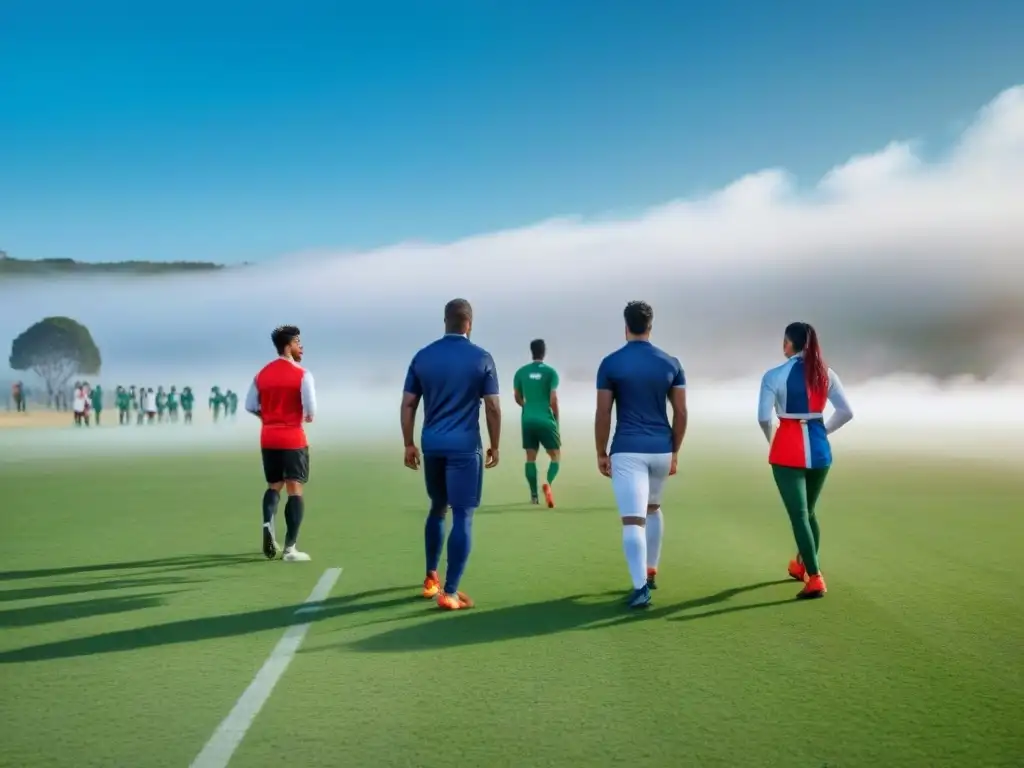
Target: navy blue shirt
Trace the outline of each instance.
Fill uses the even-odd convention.
[[[665,454],[673,451],[671,426],[667,414],[667,404],[671,389],[685,386],[685,375],[679,360],[646,341],[632,341],[603,359],[597,372],[597,389],[612,391],[616,413],[616,425],[609,453]]]
[[[406,393],[422,397],[424,405],[424,420],[421,437],[421,448],[424,453],[448,455],[478,452],[482,447],[480,428],[480,407],[482,397],[499,394],[497,371],[492,356],[463,335],[448,334],[417,352],[409,367],[404,388]]]

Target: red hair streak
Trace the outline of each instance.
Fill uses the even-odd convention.
[[[809,392],[827,392],[829,383],[828,376],[828,369],[823,359],[817,332],[811,325],[807,323],[807,336],[804,351],[805,382]]]

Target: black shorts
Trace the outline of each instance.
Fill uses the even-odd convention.
[[[266,483],[271,484],[287,481],[299,482],[304,484],[308,482],[309,472],[309,452],[307,447],[300,449],[262,449],[262,459]]]

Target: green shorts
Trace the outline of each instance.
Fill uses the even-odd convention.
[[[523,449],[528,450],[538,450],[541,446],[547,451],[560,450],[560,436],[557,422],[551,421],[542,422],[522,422]]]

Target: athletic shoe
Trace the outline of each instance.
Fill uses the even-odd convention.
[[[823,597],[827,591],[825,582],[822,576],[819,574],[810,576],[809,575],[803,589],[796,595],[797,599],[813,599]]]
[[[440,609],[451,611],[472,608],[474,605],[473,601],[465,594],[461,592],[454,594],[448,594],[442,591],[437,596],[437,605]]]
[[[532,495],[531,498],[530,503],[533,505],[539,505],[539,499],[536,495]]]
[[[794,580],[804,582],[807,580],[806,568],[798,559],[794,559],[789,562],[788,569],[788,575]]]
[[[268,560],[273,560],[276,556],[279,550],[278,544],[275,540],[273,533],[269,526],[263,526],[263,553]]]
[[[548,508],[554,508],[555,504],[553,494],[551,487],[547,482],[542,485],[542,491]]]
[[[441,585],[438,576],[436,572],[430,572],[425,579],[423,583],[422,596],[427,599],[432,599],[438,596],[441,589]]]
[[[656,580],[657,572],[657,568],[647,568],[647,587],[652,590],[657,589]]]
[[[644,586],[631,592],[627,601],[627,607],[631,609],[644,609],[651,605],[652,597],[649,587],[645,584]]]
[[[294,546],[285,548],[282,559],[286,562],[307,562],[311,560],[311,557],[306,553],[297,550]]]

